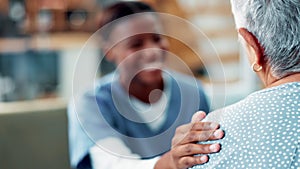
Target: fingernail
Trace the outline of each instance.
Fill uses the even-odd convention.
[[[220,147],[220,145],[218,144],[213,144],[212,145],[211,144],[209,148],[212,152],[216,152],[219,151]]]
[[[221,138],[223,134],[223,131],[220,129],[219,129],[215,131],[213,135],[215,136],[213,137],[220,138]]]
[[[206,113],[202,111],[198,111],[197,114],[199,115],[198,119],[199,117],[198,121],[201,121],[204,117],[205,119]]]
[[[208,156],[204,155],[200,157],[201,162],[203,162],[203,163],[208,161]]]

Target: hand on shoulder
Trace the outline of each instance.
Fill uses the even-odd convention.
[[[197,155],[200,154],[207,154],[219,152],[221,148],[221,145],[217,143],[211,144],[196,144],[200,141],[216,140],[224,137],[224,132],[219,129],[219,124],[211,122],[201,122],[206,116],[205,112],[198,111],[194,114],[190,123],[182,125],[177,128],[174,136],[172,140],[172,145],[171,150],[162,156],[155,165],[155,169],[185,169],[193,166],[198,164],[202,164],[206,163],[209,159],[207,155]]]

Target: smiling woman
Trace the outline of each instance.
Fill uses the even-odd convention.
[[[110,37],[107,41],[105,47],[106,58],[110,61],[114,62],[117,66],[118,70],[117,70],[120,74],[120,84],[133,95],[144,102],[149,102],[148,97],[151,91],[156,88],[157,89],[163,90],[162,75],[162,69],[167,53],[168,47],[168,43],[166,39],[158,33],[162,32],[162,28],[158,26],[155,16],[152,14],[144,14],[141,16],[134,16],[126,21],[122,21],[122,25],[116,25],[112,31]],[[150,33],[143,33],[148,32]]]
[[[114,168],[129,166],[133,168],[145,162],[145,167],[153,168],[158,158],[154,158],[149,161],[142,160],[162,155],[170,149],[173,135],[177,126],[187,122],[198,109],[208,112],[209,108],[200,82],[192,76],[182,74],[165,67],[166,57],[177,57],[169,54],[169,44],[164,34],[160,17],[151,7],[144,3],[135,1],[133,2],[121,2],[114,4],[103,11],[97,35],[101,38],[101,47],[106,59],[114,63],[116,67],[115,71],[95,81],[95,87],[78,97],[74,97],[70,105],[68,113],[69,119],[69,131],[71,163],[73,167],[86,168],[91,165],[95,168]],[[206,155],[203,160],[194,160],[198,163],[205,163]],[[135,159],[134,163],[124,157]],[[170,160],[166,163],[170,165],[175,161]],[[210,145],[200,145],[205,147]]]

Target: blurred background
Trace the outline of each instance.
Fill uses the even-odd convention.
[[[82,48],[91,35],[97,30],[97,22],[102,8],[117,0],[0,0],[0,145],[0,168],[69,168],[68,157],[66,106],[72,95],[72,80],[77,58]],[[231,12],[229,0],[141,0],[152,4],[158,11],[178,16],[187,20],[193,24],[207,36],[208,40],[201,39],[186,27],[172,26],[171,22],[165,21],[166,32],[174,32],[189,44],[184,44],[180,40],[170,37],[171,51],[188,65],[194,76],[202,80],[213,110],[238,101],[254,90],[259,89],[261,85],[249,68],[250,67],[243,52],[239,46],[238,40]],[[85,66],[79,75],[83,79],[89,79],[94,76],[93,71],[99,69],[98,77],[112,70],[112,65],[107,62],[102,62],[99,68],[97,64],[101,52],[95,48],[86,54]],[[186,72],[170,59],[168,64],[179,71]],[[215,51],[210,50],[212,44]]]

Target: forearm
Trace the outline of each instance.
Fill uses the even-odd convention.
[[[155,169],[175,169],[176,167],[174,166],[174,162],[172,158],[170,153],[168,152],[166,153],[162,156],[158,160],[155,165],[154,168]]]
[[[139,168],[148,169],[153,169],[155,164],[159,158],[160,157],[150,159],[148,160],[142,160],[137,154],[133,154],[129,148],[125,145],[121,139],[114,137],[109,137],[111,138],[106,138],[98,141],[95,146],[92,147],[89,152],[90,153],[93,169],[104,169],[102,168],[117,169],[121,168],[124,169],[141,169]]]

